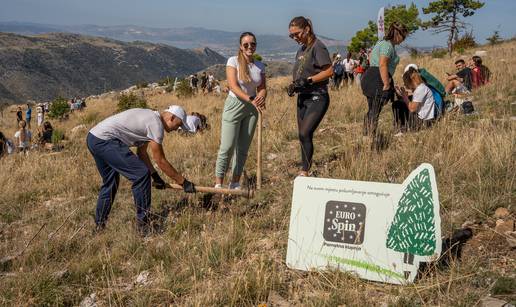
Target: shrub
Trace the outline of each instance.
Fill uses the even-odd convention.
[[[191,88],[189,83],[188,80],[184,79],[182,80],[180,80],[176,88],[176,95],[180,98],[188,98],[193,96],[194,94],[193,89]]]
[[[170,85],[172,81],[171,81],[170,77],[165,77],[167,78],[162,79],[157,82],[159,86],[165,86]]]
[[[49,110],[49,117],[55,119],[61,119],[65,117],[70,111],[70,107],[68,103],[65,98],[59,97],[58,96],[51,104]]]
[[[99,117],[99,113],[95,112],[87,114],[81,118],[81,120],[82,124],[86,124],[87,125],[92,124],[97,122]]]
[[[64,139],[64,132],[62,130],[58,129],[54,129],[52,134],[52,138],[51,140],[54,145],[58,145],[60,141]]]
[[[117,106],[118,107],[118,111],[120,112],[133,108],[148,108],[147,102],[144,97],[140,97],[132,93],[128,95],[121,95],[119,98]]]
[[[137,89],[141,89],[146,88],[148,87],[148,83],[144,81],[140,81],[139,83],[138,81],[136,85]]]
[[[492,33],[494,34],[486,39],[491,45],[494,45],[499,43],[503,41],[502,40],[499,34],[499,32],[500,31],[496,30]]]
[[[435,49],[433,50],[432,51],[432,58],[442,58],[447,54],[447,50],[445,49]]]
[[[464,34],[461,38],[454,43],[453,48],[453,49],[458,51],[462,49],[464,53],[465,48],[466,49],[473,48],[477,46],[477,44],[474,37],[472,32],[469,32]]]

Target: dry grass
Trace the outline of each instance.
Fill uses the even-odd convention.
[[[516,43],[507,43],[488,50],[485,62],[494,72],[495,82],[476,92],[474,103],[480,115],[467,117],[451,113],[433,129],[396,138],[392,136],[390,108],[383,111],[381,125],[386,141],[386,148],[380,151],[371,150],[370,140],[361,136],[361,127],[366,103],[357,87],[331,93],[331,106],[316,136],[315,170],[319,177],[401,182],[419,163],[428,162],[435,166],[440,194],[443,233],[448,234],[467,220],[484,222],[466,248],[463,260],[410,286],[401,287],[363,281],[350,274],[339,272],[304,273],[287,269],[285,262],[292,184],[299,156],[295,119],[295,101],[283,92],[287,79],[271,80],[264,132],[264,188],[254,200],[232,200],[229,211],[203,209],[201,195],[184,202],[182,193],[153,190],[153,212],[166,220],[164,232],[144,241],[134,232],[134,209],[129,183],[123,180],[105,233],[92,235],[94,210],[100,179],[85,145],[86,129],[71,136],[70,129],[84,122],[90,126],[115,112],[116,102],[109,98],[91,100],[83,113],[73,114],[68,121],[54,123],[58,128],[66,131],[69,139],[63,152],[56,154],[33,152],[27,157],[16,155],[0,160],[0,208],[0,256],[13,255],[25,249],[23,254],[1,268],[0,287],[0,305],[76,305],[87,295],[95,292],[100,305],[131,305],[148,306],[168,304],[194,306],[221,305],[256,305],[264,302],[319,306],[351,305],[356,306],[387,304],[398,306],[428,305],[471,306],[490,292],[490,288],[500,276],[514,277],[516,253],[505,245],[503,237],[492,230],[494,221],[491,217],[497,207],[506,207],[514,212],[515,180],[514,111],[515,91]],[[171,103],[180,103],[189,111],[197,111],[208,115],[212,130],[187,138],[174,133],[165,137],[165,151],[170,161],[197,184],[212,185],[224,97],[199,97],[181,101],[168,94],[149,97],[151,107],[162,108]],[[438,76],[453,69],[453,60],[420,58],[416,62]],[[0,129],[10,135],[14,133],[14,114],[6,110]],[[247,176],[255,175],[255,150],[253,146],[247,165]],[[137,274],[149,270],[149,285],[134,284]],[[269,153],[278,154],[276,159],[266,159]],[[404,59],[401,68],[410,59]]]

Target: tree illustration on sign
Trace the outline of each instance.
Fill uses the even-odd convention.
[[[406,187],[401,198],[398,203],[398,208],[392,223],[389,229],[386,243],[387,247],[398,252],[404,253],[404,263],[413,264],[414,255],[423,256],[430,256],[434,254],[436,247],[435,227],[434,204],[429,169],[423,169],[420,173],[416,175],[410,183]],[[410,275],[405,272],[406,279]]]

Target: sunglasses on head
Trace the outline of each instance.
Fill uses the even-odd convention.
[[[249,43],[245,43],[241,45],[246,49],[253,48],[255,48],[257,44],[255,43],[257,42],[253,42]]]

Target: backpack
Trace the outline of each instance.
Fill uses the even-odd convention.
[[[344,69],[342,64],[339,62],[335,64],[333,70],[335,75],[342,75],[344,73]]]
[[[435,109],[435,118],[438,118],[443,114],[444,110],[444,102],[443,98],[438,90],[437,91],[434,87],[427,84],[427,85],[430,89],[433,95],[434,100],[436,108]]]

